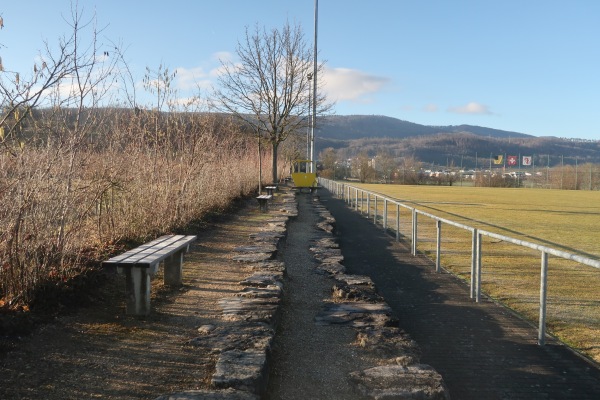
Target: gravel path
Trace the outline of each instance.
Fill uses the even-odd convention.
[[[349,400],[362,398],[348,381],[350,372],[367,367],[352,343],[356,337],[356,332],[348,326],[331,325],[319,326],[315,325],[315,317],[323,307],[323,300],[331,298],[331,289],[334,283],[332,279],[315,271],[315,259],[308,249],[312,242],[318,235],[315,226],[319,218],[313,209],[312,196],[308,194],[301,194],[297,196],[299,211],[298,219],[291,221],[288,227],[288,235],[280,258],[286,263],[287,276],[284,282],[285,293],[280,320],[272,349],[268,394],[268,399],[345,399]]]

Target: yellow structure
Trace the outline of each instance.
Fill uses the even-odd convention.
[[[300,188],[316,188],[318,184],[317,179],[316,172],[309,172],[312,161],[310,160],[296,160],[293,164],[292,177],[295,187]]]

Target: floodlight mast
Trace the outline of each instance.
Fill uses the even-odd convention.
[[[311,152],[312,134],[311,130],[312,122],[312,118],[311,114],[312,106],[312,72],[307,73],[307,78],[309,82],[308,88],[309,90],[308,103],[309,101],[308,108],[308,122],[307,126],[306,145],[306,159],[311,161]]]
[[[310,167],[310,171],[312,174],[316,170],[315,166],[314,149],[315,131],[314,133],[316,122],[317,94],[317,48],[318,14],[318,0],[315,0],[314,21],[314,46],[313,69],[313,96],[312,107],[311,130],[311,139],[310,158],[311,162]]]

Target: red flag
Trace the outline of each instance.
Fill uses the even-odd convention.
[[[510,166],[516,166],[518,162],[518,158],[519,157],[510,155],[508,156],[507,157],[507,165]]]

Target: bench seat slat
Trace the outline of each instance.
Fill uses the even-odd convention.
[[[170,235],[166,235],[112,258],[103,263],[118,266],[130,266],[135,265],[140,266],[149,267],[162,261],[171,255],[187,246],[191,243],[196,240],[196,236]]]
[[[148,254],[154,251],[153,248],[159,245],[166,244],[168,240],[179,239],[185,237],[181,235],[173,236],[175,235],[166,235],[144,244],[137,247],[121,254],[121,255],[113,257],[107,261],[119,261],[127,259],[139,254],[143,253]]]

